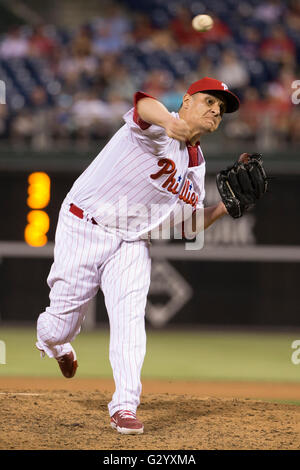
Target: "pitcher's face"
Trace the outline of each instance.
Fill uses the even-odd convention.
[[[201,134],[213,132],[217,130],[224,114],[226,105],[222,97],[215,96],[208,93],[199,92],[192,95],[184,94],[183,103],[181,110],[183,111],[183,117],[190,127],[193,133],[197,133]]]

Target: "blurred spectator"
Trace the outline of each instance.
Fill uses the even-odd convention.
[[[258,28],[253,26],[247,26],[242,29],[242,33],[241,38],[239,44],[239,48],[241,56],[246,60],[257,59],[259,51],[262,38],[262,34]]]
[[[149,74],[146,80],[143,85],[143,91],[152,96],[156,98],[159,98],[171,88],[172,84],[172,78],[169,72],[165,70],[152,70]]]
[[[31,94],[31,104],[35,111],[43,110],[49,108],[49,103],[46,91],[45,90],[42,86],[38,86],[33,89],[33,90]]]
[[[82,27],[71,41],[70,45],[61,52],[58,63],[55,67],[56,76],[62,81],[62,93],[65,93],[71,96],[79,90],[88,88],[90,87],[98,66],[98,59],[91,54],[92,47],[88,28]]]
[[[32,112],[27,109],[23,109],[12,119],[11,130],[12,144],[17,145],[31,144],[33,135],[35,130],[34,125],[34,118]]]
[[[289,3],[289,8],[286,12],[285,19],[287,25],[290,30],[293,31],[299,35],[300,27],[300,4],[299,0],[291,0]]]
[[[224,82],[228,87],[234,91],[239,90],[247,86],[249,82],[249,75],[246,67],[241,61],[233,50],[225,50],[221,57],[221,62],[217,70],[218,79]]]
[[[245,136],[252,139],[255,138],[257,132],[260,124],[260,120],[263,112],[264,104],[256,88],[248,87],[244,95],[244,99],[239,112],[239,117],[240,121],[246,126]]]
[[[108,8],[107,6],[105,17],[104,19],[105,23],[109,23],[111,28],[112,33],[115,37],[119,37],[120,39],[124,39],[129,32],[131,31],[132,27],[131,19],[121,6],[116,3],[109,3]]]
[[[118,53],[121,49],[122,43],[118,37],[113,36],[110,24],[103,24],[98,27],[97,34],[93,41],[93,53],[100,56],[111,53]]]
[[[72,101],[73,97],[80,87],[79,88],[79,83],[78,76],[77,72],[68,72],[66,75],[58,74],[60,81],[61,79],[62,86],[60,94],[58,98],[59,101],[61,99],[65,100]]]
[[[121,97],[116,94],[111,93],[106,101],[101,100],[95,93],[90,91],[80,93],[76,96],[71,109],[71,115],[73,126],[73,134],[78,141],[83,141],[80,143],[87,143],[90,139],[94,140],[101,139],[107,139],[115,129],[121,125],[121,117],[130,107],[127,103],[123,101]]]
[[[137,84],[134,79],[129,73],[125,66],[119,63],[107,84],[107,88],[106,90],[108,95],[113,96],[119,96],[121,100],[131,103],[134,94],[137,88]]]
[[[185,93],[186,93],[188,86],[184,79],[179,79],[175,81],[173,86],[171,90],[169,90],[162,94],[160,99],[170,112],[175,111],[173,112],[178,112],[179,109],[182,104],[182,98]]]
[[[87,79],[93,76],[95,72],[98,65],[98,60],[94,56],[90,55],[82,55],[82,51],[76,50],[76,54],[69,56],[62,56],[59,64],[58,71],[59,76],[63,79],[68,81],[73,79],[78,81],[82,78],[86,77]]]
[[[75,130],[75,126],[72,120],[71,110],[70,112],[71,103],[61,99],[59,104],[55,109],[53,116],[52,124],[51,129],[51,133],[52,137],[55,142],[56,146],[59,144],[68,144],[73,139]]]
[[[281,97],[276,94],[271,93],[271,90],[267,88],[265,95],[264,105],[265,103],[264,111],[262,115],[262,119],[264,124],[268,126],[270,130],[269,132],[272,136],[272,146],[275,147],[276,143],[282,140],[286,140],[288,135],[289,119],[290,111],[291,107],[290,103],[284,102],[282,101]]]
[[[116,91],[110,91],[107,97],[107,103],[109,107],[111,126],[112,133],[113,132],[118,129],[123,123],[123,116],[133,105],[133,96],[132,94],[130,102],[126,100]]]
[[[293,68],[287,66],[282,68],[279,75],[277,80],[270,82],[267,86],[268,95],[273,96],[283,104],[281,105],[286,105],[287,109],[292,107],[291,95],[293,90],[292,88],[292,84],[297,78],[293,69]]]
[[[40,25],[35,27],[33,33],[30,38],[28,48],[29,46],[29,54],[34,57],[44,57],[49,58],[53,56],[56,45],[54,40],[49,37],[45,33],[45,25]]]
[[[79,57],[84,57],[91,56],[92,52],[92,35],[90,30],[88,26],[84,26],[79,29],[79,30],[75,36],[72,40],[71,45],[71,50],[73,55]]]
[[[213,62],[210,58],[205,55],[201,55],[201,56],[197,65],[197,68],[189,74],[188,73],[187,82],[191,83],[204,77],[209,77],[218,78],[219,76],[219,71],[215,66]]]
[[[228,25],[222,21],[212,12],[208,12],[208,13],[212,18],[214,23],[212,28],[205,32],[199,34],[201,34],[201,38],[207,43],[213,42],[218,43],[223,43],[231,39],[232,38],[232,34]]]
[[[296,54],[296,48],[294,43],[287,35],[284,29],[281,25],[275,25],[271,30],[270,36],[269,36],[261,43],[260,53],[263,60],[268,61],[275,62],[280,64],[287,63],[294,63]]]
[[[98,94],[102,96],[103,100],[105,98],[111,85],[114,78],[118,73],[119,64],[116,55],[105,55],[100,61],[93,75],[91,83],[94,90],[97,90]]]
[[[147,14],[140,12],[134,12],[133,17],[133,29],[131,35],[132,38],[135,44],[140,44],[144,41],[148,41],[152,36],[155,30],[153,26],[150,18]]]
[[[111,5],[109,8],[105,17],[95,19],[92,24],[93,35],[93,39],[92,43],[93,51],[96,55],[102,56],[109,53],[120,53],[127,43],[129,39],[129,33],[131,29],[131,25],[128,16],[124,15],[120,7],[116,5]]]
[[[11,132],[12,139],[15,144],[29,144],[33,147],[39,150],[45,149],[49,147],[51,132],[51,126],[53,115],[53,110],[48,101],[47,95],[43,87],[37,86],[32,92],[30,98],[30,108],[24,108],[12,119]]]
[[[103,101],[97,96],[92,92],[80,92],[75,97],[74,102],[72,106],[71,111],[75,124],[78,129],[85,129],[91,127],[94,123],[107,122],[110,118],[110,110],[108,104]]]
[[[177,49],[177,45],[170,31],[166,28],[167,29],[161,29],[154,31],[154,32],[151,36],[151,46],[152,50],[160,50],[171,53],[175,52]]]
[[[285,8],[283,2],[280,0],[265,0],[264,2],[257,6],[254,10],[253,16],[258,20],[270,24],[274,24],[279,22]]]
[[[289,115],[290,106],[285,105],[275,94],[275,96],[266,91],[265,95],[262,99],[255,88],[248,88],[245,93],[244,100],[237,116],[225,123],[225,132],[232,138],[237,138],[241,140],[256,142],[261,150],[268,149],[268,150],[277,148],[280,141],[286,141],[288,137],[289,127]]]
[[[7,59],[10,58],[21,58],[27,56],[29,52],[29,46],[28,39],[22,36],[19,27],[15,27],[9,32],[7,34],[2,41],[0,45],[0,57]]]
[[[183,6],[179,6],[177,12],[177,16],[173,20],[170,25],[171,30],[177,43],[182,46],[187,46],[191,48],[199,50],[203,47],[204,43],[203,34],[194,30],[191,26],[192,16],[190,11],[187,7]]]
[[[32,146],[37,149],[45,149],[49,147],[51,132],[51,126],[49,126],[49,122],[52,122],[53,109],[50,103],[49,103],[47,94],[44,88],[38,85],[32,92],[30,97],[32,110],[32,120],[34,128],[32,135]]]

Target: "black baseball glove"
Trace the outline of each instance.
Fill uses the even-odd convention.
[[[238,218],[242,216],[244,212],[252,208],[260,198],[264,195],[267,190],[268,184],[268,179],[265,171],[263,167],[262,155],[257,153],[253,154],[248,154],[244,153],[234,165],[218,173],[216,178],[216,182],[219,193],[229,215],[234,218]]]

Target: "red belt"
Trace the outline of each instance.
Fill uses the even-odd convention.
[[[83,210],[76,206],[77,205],[71,204],[70,205],[69,211],[81,219],[83,219],[83,214],[84,214]],[[97,222],[93,219],[95,218],[91,218],[90,220],[93,224],[97,225]]]

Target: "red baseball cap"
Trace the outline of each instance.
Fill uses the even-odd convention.
[[[228,86],[224,83],[218,80],[209,77],[205,77],[191,84],[187,91],[187,94],[192,95],[198,92],[208,92],[206,93],[217,91],[223,95],[226,101],[226,113],[230,113],[234,112],[239,109],[240,102],[238,98],[235,94],[228,90]]]

